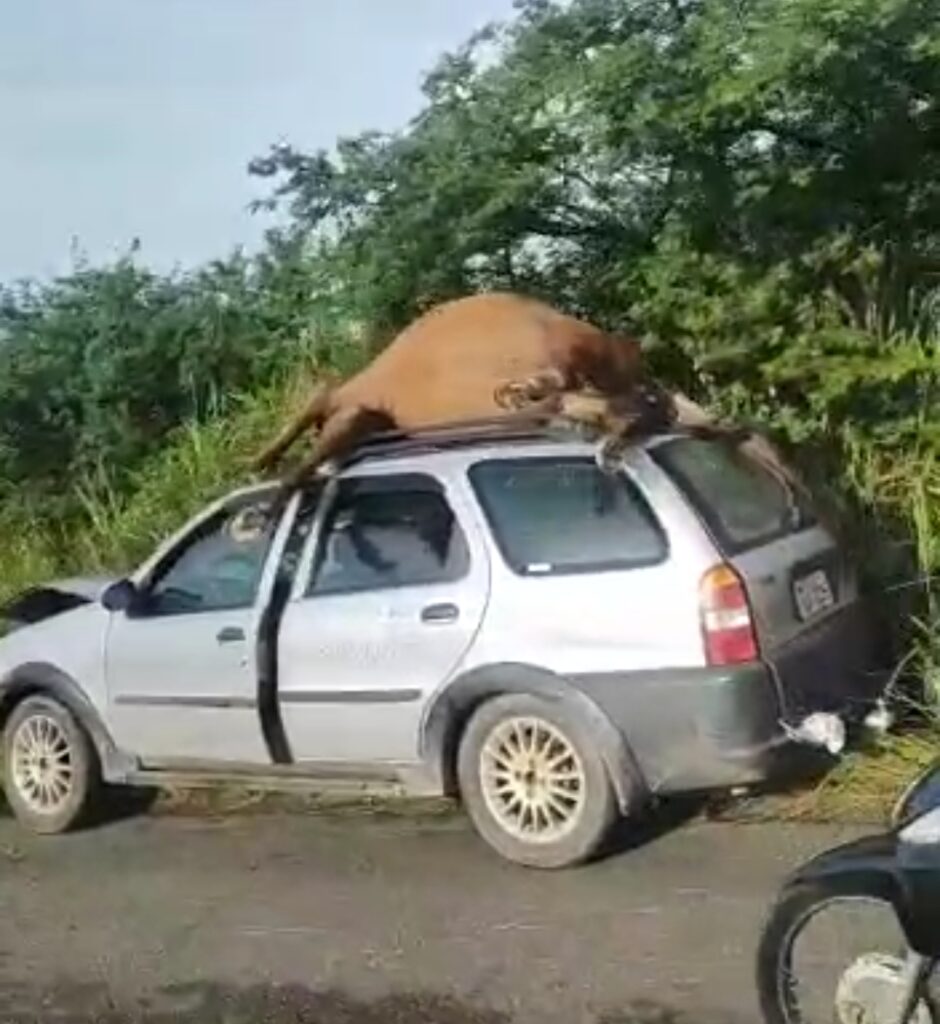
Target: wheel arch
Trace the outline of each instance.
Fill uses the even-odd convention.
[[[473,669],[457,677],[434,698],[422,722],[420,748],[422,760],[432,771],[446,794],[455,796],[458,791],[456,764],[460,739],[470,718],[481,705],[494,698],[509,694],[528,694],[560,702],[584,718],[597,738],[600,751],[621,812],[626,813],[644,801],[648,794],[645,778],[627,740],[596,703],[562,676],[543,668],[523,663],[498,663]]]
[[[119,750],[98,711],[74,679],[52,664],[41,662],[30,662],[17,667],[0,680],[0,731],[4,728],[11,713],[24,700],[33,696],[47,696],[55,699],[71,712],[90,738],[99,759],[103,776],[107,782],[124,782],[134,768],[132,760]]]

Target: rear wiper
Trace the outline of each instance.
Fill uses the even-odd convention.
[[[787,506],[789,517],[789,526],[791,531],[795,532],[801,529],[805,524],[805,514],[793,487],[787,482],[784,487],[787,498]]]

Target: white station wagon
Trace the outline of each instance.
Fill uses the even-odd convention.
[[[598,850],[615,818],[637,814],[657,795],[749,785],[784,769],[798,728],[810,719],[833,729],[865,715],[883,682],[854,574],[831,536],[783,485],[729,443],[670,433],[634,447],[616,474],[598,469],[593,446],[571,435],[478,428],[376,441],[254,529],[244,512],[269,498],[270,486],[241,490],[207,507],[128,578],[116,581],[74,580],[30,591],[6,611],[13,628],[0,642],[0,703],[6,796],[17,818],[37,832],[61,832],[77,822],[102,783],[150,785],[185,780],[372,784],[414,794],[459,794],[481,836],[505,857],[531,866],[556,867],[582,862]]]

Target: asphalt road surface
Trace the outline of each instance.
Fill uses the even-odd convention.
[[[788,826],[688,824],[577,872],[537,873],[505,864],[483,847],[460,817],[414,820],[275,815],[208,820],[143,816],[64,838],[29,838],[8,818],[0,818],[0,1020],[4,1024],[120,1022],[202,1024],[604,1024],[752,1024],[756,1019],[752,978],[753,951],[758,927],[778,881],[796,861],[849,835],[832,829]]]

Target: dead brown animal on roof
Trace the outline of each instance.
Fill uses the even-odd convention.
[[[438,306],[411,324],[365,369],[341,385],[318,387],[301,411],[253,462],[257,470],[271,470],[306,431],[320,431],[308,456],[283,485],[289,490],[306,480],[323,464],[352,450],[359,442],[382,430],[396,429],[406,433],[441,425],[512,415],[550,414],[559,410],[562,393],[588,388],[603,394],[634,395],[643,378],[640,345],[633,339],[614,336],[539,302],[513,294],[495,293],[470,297]]]
[[[602,441],[598,454],[598,463],[613,472],[625,450],[639,435],[664,428],[679,429],[704,438],[723,438],[736,444],[742,453],[765,468],[793,497],[801,497],[810,507],[815,504],[807,485],[783,457],[777,447],[765,436],[750,429],[720,422],[709,415],[705,409],[680,392],[664,392],[653,382],[645,382],[641,387],[641,394],[646,395],[648,410],[646,416],[638,415],[636,399],[585,390],[563,394],[559,400],[558,418],[585,426],[595,438]],[[837,527],[827,518],[826,525],[831,531]]]
[[[594,438],[603,439],[598,462],[612,469],[628,444],[641,435],[675,425],[713,436],[719,434],[739,440],[743,450],[762,463],[791,490],[805,490],[767,438],[716,423],[703,409],[681,394],[670,394],[645,374],[639,345],[634,339],[614,336],[532,299],[500,292],[476,296],[440,305],[410,325],[365,369],[344,383],[317,387],[299,412],[253,462],[256,469],[270,471],[305,432],[319,431],[309,454],[283,484],[281,500],[325,463],[347,453],[371,435],[387,430],[412,431],[496,417],[556,419],[579,424]]]

